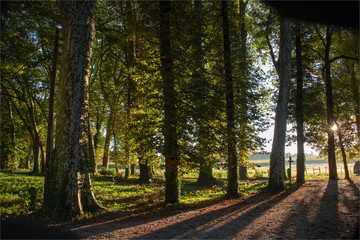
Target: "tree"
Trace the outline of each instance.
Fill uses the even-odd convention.
[[[296,160],[297,168],[297,183],[301,184],[305,183],[305,166],[304,143],[304,130],[303,123],[304,125],[303,108],[303,74],[302,57],[301,36],[301,32],[300,23],[298,20],[296,23],[296,27],[295,31],[296,35],[295,43],[296,55],[296,109],[297,143],[297,162]]]
[[[333,128],[334,124],[335,124],[334,120],[333,105],[332,86],[331,69],[330,56],[331,38],[334,28],[333,26],[327,26],[326,29],[325,41],[319,33],[319,36],[321,39],[325,49],[324,56],[324,67],[325,75],[326,97],[326,106],[327,118],[328,150],[328,154],[329,176],[330,179],[337,179],[337,171],[335,153],[335,134]]]
[[[222,8],[221,9],[223,33],[224,59],[224,64],[225,74],[224,78],[226,89],[225,93],[226,97],[226,111],[227,131],[226,129],[227,137],[228,159],[228,184],[227,195],[231,197],[236,197],[238,194],[238,185],[237,162],[235,131],[234,101],[233,88],[232,72],[231,53],[230,46],[229,29],[228,8],[228,1],[222,1],[221,4]]]
[[[12,121],[16,126],[15,131],[8,135],[3,135],[5,141],[8,136],[13,139],[16,145],[13,149],[11,144],[2,145],[1,150],[5,151],[9,146],[11,154],[10,163],[11,168],[16,169],[19,165],[20,159],[31,159],[25,157],[25,153],[29,140],[31,141],[32,153],[34,162],[33,169],[33,173],[38,173],[44,170],[45,155],[44,146],[45,135],[43,130],[46,128],[48,88],[49,82],[51,56],[52,52],[47,46],[52,46],[53,38],[58,15],[55,2],[29,2],[8,2],[9,10],[3,12],[1,24],[2,34],[1,44],[2,48],[1,81],[2,94],[10,96],[4,103],[10,101],[11,115],[6,114],[3,116],[12,116]]]
[[[53,161],[51,161],[50,171],[49,194],[44,200],[49,209],[55,210],[55,214],[69,216],[75,216],[83,213],[83,210],[97,210],[101,208],[97,203],[94,197],[92,190],[89,172],[89,153],[87,133],[86,120],[88,113],[88,83],[89,63],[94,35],[94,12],[97,1],[72,2],[58,1],[59,6],[64,39],[61,62],[60,77],[60,82],[58,94],[58,103],[56,129],[55,151]],[[80,173],[84,176],[80,178]]]
[[[177,119],[176,118],[176,111],[175,106],[176,102],[175,91],[175,85],[172,73],[172,58],[171,54],[170,21],[171,5],[169,1],[159,1],[160,17],[160,46],[161,74],[163,81],[164,109],[165,110],[164,129],[163,128],[165,141],[164,144],[164,151],[166,171],[165,198],[165,203],[178,203],[179,201],[178,164],[178,149],[176,126]]]
[[[242,180],[247,179],[247,168],[246,163],[249,156],[248,150],[249,150],[246,143],[248,139],[249,120],[248,113],[249,107],[248,100],[249,80],[248,82],[249,75],[248,70],[247,47],[247,43],[246,18],[246,8],[248,1],[239,0],[239,12],[240,46],[240,66],[241,74],[239,90],[241,93],[240,99],[237,101],[241,103],[240,129],[239,145],[240,143],[239,152],[239,179]]]
[[[270,173],[268,185],[273,190],[284,190],[284,174],[285,144],[285,138],[287,118],[287,111],[289,99],[291,71],[291,38],[290,19],[285,17],[280,17],[280,44],[279,59],[277,64],[280,85],[279,89],[279,93],[276,110],[274,134],[271,154],[270,155]]]
[[[56,29],[55,36],[54,45],[53,60],[51,76],[50,89],[49,103],[48,126],[47,136],[46,155],[45,168],[44,191],[44,195],[45,197],[48,193],[49,181],[49,171],[51,160],[51,156],[53,149],[53,142],[54,120],[54,112],[55,90],[55,85],[56,79],[58,52],[59,33],[59,29]]]

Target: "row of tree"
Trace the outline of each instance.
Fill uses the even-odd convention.
[[[347,29],[303,23],[278,16],[274,11],[258,1],[213,2],[203,1],[148,2],[133,1],[40,2],[10,2],[2,13],[1,115],[1,169],[8,170],[24,167],[29,168],[31,158],[34,173],[46,172],[45,205],[60,214],[79,214],[84,210],[100,209],[91,191],[90,174],[95,172],[98,164],[107,169],[110,161],[126,168],[126,178],[137,162],[140,167],[140,178],[145,181],[151,177],[152,168],[165,164],[166,174],[165,201],[172,204],[179,201],[179,175],[193,169],[199,169],[199,183],[213,182],[212,168],[222,166],[228,170],[228,195],[233,197],[238,194],[238,179],[246,179],[249,155],[260,151],[266,142],[258,135],[269,127],[269,112],[275,109],[275,129],[270,162],[269,187],[280,190],[284,188],[284,143],[297,141],[297,182],[304,183],[304,141],[310,144],[324,155],[328,155],[330,178],[337,178],[335,155],[341,156],[344,163],[359,156],[359,94],[358,33]],[[55,114],[55,146],[53,150],[52,123],[53,110]],[[293,123],[297,130],[292,129],[286,134],[287,121]],[[57,64],[57,44],[61,50],[61,63]],[[267,74],[260,67],[265,64],[273,66]],[[52,83],[57,95],[55,103],[50,90]],[[61,24],[60,40],[53,36]],[[53,84],[59,71],[59,84]],[[335,139],[334,123],[337,127]]]

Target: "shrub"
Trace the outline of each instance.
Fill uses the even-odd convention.
[[[98,172],[102,175],[107,176],[111,176],[115,174],[115,170],[113,169],[109,169],[103,168]]]
[[[262,178],[263,176],[263,172],[258,170],[255,170],[254,177],[257,178]]]

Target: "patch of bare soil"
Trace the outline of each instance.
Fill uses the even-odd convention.
[[[301,187],[296,189],[291,189],[278,193],[266,191],[246,199],[226,200],[195,208],[181,208],[144,214],[135,214],[131,216],[122,216],[114,214],[110,217],[93,220],[88,220],[70,224],[63,227],[80,238],[99,239],[275,239],[336,239],[341,238],[352,239],[359,239],[359,194],[360,178],[356,177],[351,180],[325,180],[309,181]]]

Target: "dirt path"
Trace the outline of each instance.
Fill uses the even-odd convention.
[[[70,231],[81,238],[102,239],[267,239],[271,238],[292,239],[311,239],[358,238],[359,220],[359,195],[360,177],[351,180],[327,181],[322,180],[309,182],[297,190],[290,190],[276,194],[265,192],[245,200],[228,200],[201,208],[196,209],[178,210],[143,216],[118,217],[103,221],[80,223],[67,227]]]

